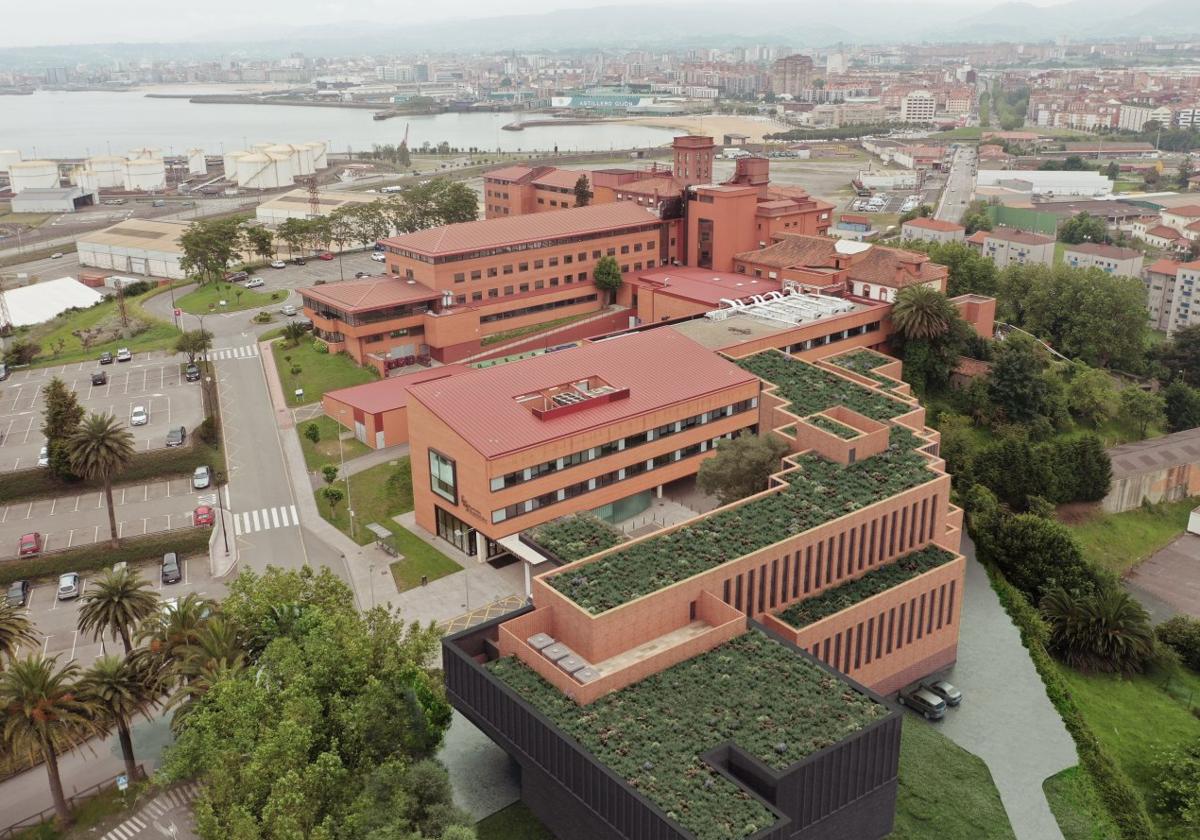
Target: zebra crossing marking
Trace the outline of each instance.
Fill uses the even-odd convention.
[[[253,344],[234,348],[223,348],[206,351],[204,358],[209,361],[232,360],[258,358],[260,354],[259,348],[257,344]]]
[[[280,528],[299,526],[299,518],[295,505],[282,505],[231,514],[233,521],[235,536]]]

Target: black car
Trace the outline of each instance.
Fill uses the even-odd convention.
[[[189,382],[199,381],[201,377],[201,370],[198,364],[190,363],[185,367],[185,380]]]
[[[363,271],[358,271],[355,275],[355,279],[361,279],[369,276],[367,272]]]
[[[228,273],[224,276],[225,281],[230,282],[239,282],[247,280],[249,278],[249,274],[244,271],[238,271],[234,272]]]
[[[292,264],[300,266],[306,265],[307,261],[304,257],[295,257]]]
[[[17,580],[10,585],[5,596],[5,602],[8,606],[15,607],[23,607],[27,604],[31,587],[27,580]]]
[[[958,706],[962,702],[963,696],[961,691],[957,687],[945,680],[939,679],[931,679],[922,682],[921,687],[926,690],[942,698],[948,706],[953,707]]]
[[[182,573],[178,557],[175,552],[170,552],[163,555],[161,570],[161,579],[163,584],[171,584],[180,582],[182,579]]]
[[[107,384],[107,373],[103,371],[96,371],[91,376],[91,385],[96,386]]]
[[[99,359],[99,364],[103,365],[112,364],[114,360],[114,357],[112,353],[108,351],[105,351],[100,354]]]
[[[918,686],[900,692],[898,696],[898,704],[911,708],[918,713],[924,716],[926,720],[938,720],[944,717],[947,707],[946,703],[941,697],[922,687]]]
[[[302,317],[296,319],[295,323],[300,325],[303,330],[308,331],[312,331],[314,326],[312,321],[307,318]]]
[[[186,437],[186,431],[184,426],[178,426],[170,429],[167,434],[165,444],[168,447],[175,447],[184,445]]]

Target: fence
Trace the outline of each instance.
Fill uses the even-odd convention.
[[[40,811],[15,823],[0,831],[0,840],[10,840],[25,830],[35,827],[44,823],[48,817],[54,814],[55,808],[51,806]],[[101,792],[107,787],[115,787],[117,779],[125,774],[114,775],[100,782],[75,793],[66,798],[67,806],[72,809],[80,802],[89,798]],[[136,780],[145,780],[147,777],[143,766],[139,764],[136,768]]]

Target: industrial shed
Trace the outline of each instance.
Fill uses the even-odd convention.
[[[63,277],[5,291],[5,300],[12,327],[19,327],[41,323],[49,320],[69,309],[90,307],[102,300],[104,296],[71,277]]]
[[[184,222],[130,219],[105,229],[81,236],[76,242],[80,265],[126,274],[182,279],[186,276],[180,265],[182,250],[178,241],[189,225]]]

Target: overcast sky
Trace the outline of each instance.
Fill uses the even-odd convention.
[[[322,0],[133,0],[3,0],[0,4],[0,47],[120,42],[196,40],[199,35],[219,39],[221,33],[268,25],[273,21],[288,25],[308,25],[332,21],[373,21],[397,23],[534,13],[548,10],[619,5],[667,4],[681,0],[484,0],[352,0],[345,2]],[[959,9],[995,6],[1002,0],[940,0]],[[1036,5],[1053,5],[1062,0],[1025,0]],[[736,8],[737,0],[729,0],[731,10]]]

